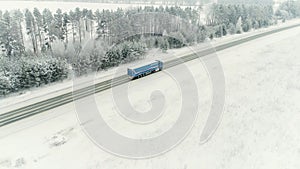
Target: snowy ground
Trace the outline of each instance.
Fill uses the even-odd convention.
[[[39,115],[0,129],[0,168],[53,169],[63,168],[82,169],[140,168],[171,169],[197,169],[201,168],[218,169],[248,169],[284,168],[295,169],[300,168],[300,152],[299,119],[300,105],[298,101],[300,97],[299,45],[300,41],[300,28],[295,28],[258,39],[217,53],[224,69],[226,84],[226,100],[222,122],[211,140],[203,145],[199,145],[199,138],[209,111],[211,100],[211,85],[205,69],[199,60],[196,60],[186,63],[193,75],[198,87],[199,101],[199,114],[194,127],[189,135],[182,143],[166,154],[151,159],[139,160],[124,159],[110,154],[100,149],[90,141],[81,129],[75,112],[74,103],[69,104],[49,111]],[[163,92],[166,98],[165,112],[160,119],[151,124],[142,126],[130,123],[119,116],[113,102],[112,91],[108,90],[95,95],[96,102],[103,118],[115,131],[131,138],[154,137],[168,130],[176,120],[180,106],[180,92],[178,85],[183,82],[177,82],[165,72],[161,72],[129,83],[129,97],[133,107],[140,111],[147,111],[150,107],[148,99],[152,91],[159,89]],[[173,67],[172,70],[176,71],[178,67]]]

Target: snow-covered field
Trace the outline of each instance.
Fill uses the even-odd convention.
[[[300,75],[299,67],[300,60],[299,55],[300,27],[292,29],[261,38],[217,53],[223,67],[226,81],[226,99],[222,121],[218,129],[210,141],[204,144],[199,144],[199,138],[209,112],[211,101],[211,86],[208,74],[200,61],[196,60],[186,63],[192,73],[197,84],[199,99],[199,113],[195,124],[190,133],[184,141],[172,150],[163,155],[153,158],[141,160],[134,160],[117,157],[98,148],[82,131],[78,122],[74,103],[69,104],[49,111],[42,114],[16,123],[12,125],[0,128],[0,168],[57,169],[62,168],[83,169],[140,168],[171,169],[197,169],[201,168],[218,169],[264,169],[268,168],[277,169],[285,168],[294,169],[300,168],[300,138],[299,133],[300,89],[299,81]],[[133,107],[140,111],[147,111],[150,107],[149,96],[153,90],[159,89],[164,93],[166,100],[165,110],[160,119],[148,125],[133,124],[120,117],[113,102],[112,91],[108,90],[95,95],[95,100],[103,118],[115,131],[132,138],[156,137],[172,127],[178,116],[181,100],[179,85],[184,82],[174,80],[171,76],[164,71],[129,83],[129,98]],[[178,67],[173,67],[170,71],[179,71]]]

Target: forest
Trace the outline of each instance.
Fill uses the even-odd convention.
[[[288,19],[299,17],[300,6],[298,2],[290,1],[282,4],[277,11],[273,11],[272,5],[236,5],[214,4],[210,6],[205,18],[205,23],[201,23],[201,6],[195,8],[189,7],[184,8],[176,6],[168,7],[139,7],[125,10],[120,8],[115,11],[107,10],[95,11],[77,8],[68,12],[62,12],[61,8],[53,12],[46,8],[41,11],[37,8],[24,10],[0,11],[0,43],[1,47],[0,58],[0,97],[26,89],[41,86],[66,79],[73,75],[80,76],[85,75],[91,72],[103,70],[142,58],[147,51],[152,48],[160,48],[164,53],[169,49],[192,45],[231,34],[237,34],[277,24],[278,20],[284,21]]]

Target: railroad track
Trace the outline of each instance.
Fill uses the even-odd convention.
[[[23,119],[33,116],[52,109],[66,104],[74,101],[111,88],[129,82],[130,80],[127,75],[123,75],[113,79],[107,80],[93,85],[57,96],[50,99],[45,100],[38,102],[34,104],[19,108],[15,110],[0,114],[0,127],[4,126]],[[164,63],[164,69],[166,69],[195,59],[201,57],[214,53],[214,52],[223,50],[246,42],[262,37],[276,33],[282,31],[300,26],[300,24],[290,26],[273,30],[244,38],[224,44],[215,47],[202,50],[195,53],[171,60]]]

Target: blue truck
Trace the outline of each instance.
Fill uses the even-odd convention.
[[[127,69],[127,73],[130,79],[140,78],[141,77],[145,76],[154,72],[161,71],[163,68],[163,62],[159,60],[157,60],[138,66],[132,67]]]

